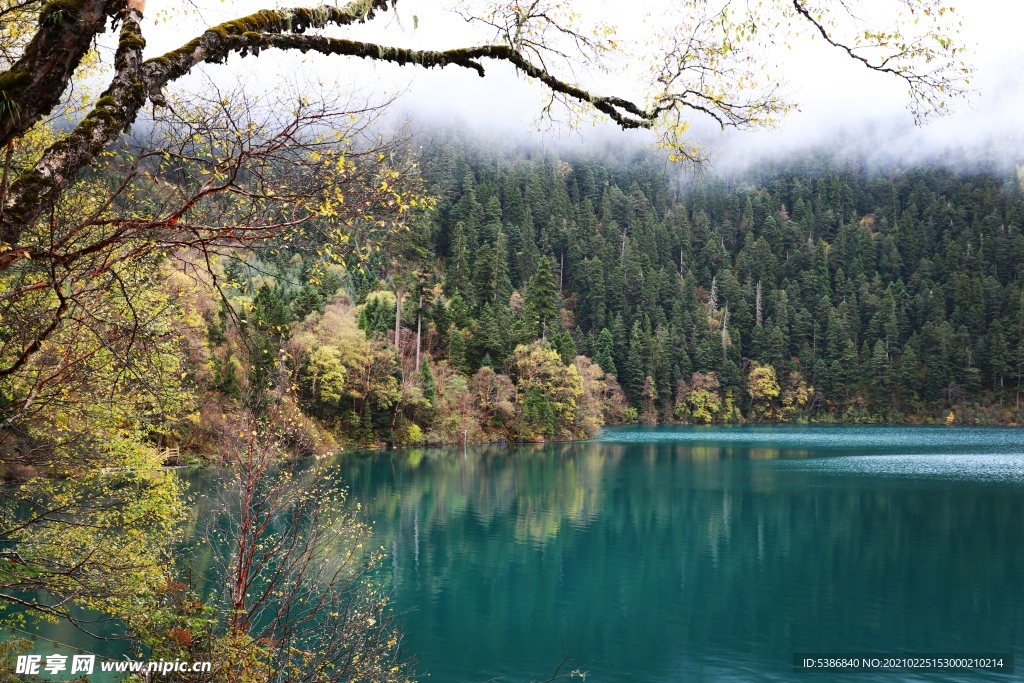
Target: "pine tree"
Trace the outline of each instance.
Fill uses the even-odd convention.
[[[319,312],[323,311],[324,303],[320,294],[315,287],[307,284],[301,289],[299,294],[292,302],[291,306],[294,318],[298,320],[303,320],[311,313],[315,311]]]
[[[617,373],[616,366],[613,358],[614,342],[611,332],[606,328],[602,328],[595,343],[594,361],[600,366],[605,373],[616,375]]]
[[[433,408],[436,398],[436,384],[429,362],[422,362],[419,374],[419,381],[423,394],[424,400]]]
[[[918,375],[919,371],[919,365],[917,355],[909,342],[904,348],[900,356],[899,371],[897,382],[897,391],[903,402],[912,406],[916,405],[918,398],[918,388],[920,384]]]
[[[448,348],[448,358],[450,366],[460,372],[466,372],[468,367],[466,360],[466,347],[465,338],[462,331],[453,324],[450,333],[450,342]]]
[[[657,414],[656,403],[658,399],[658,394],[654,380],[650,375],[646,376],[642,387],[641,394],[644,416],[644,421],[648,424],[655,424],[657,421]]]
[[[1006,340],[1001,323],[997,320],[990,326],[988,337],[988,348],[989,364],[993,386],[998,385],[999,389],[1004,388],[1004,380],[1010,369],[1010,356],[1009,347]]]
[[[652,174],[618,173],[573,158],[564,163],[555,154],[509,158],[487,151],[450,166],[442,183],[437,245],[445,252],[446,290],[463,292],[473,306],[450,305],[451,321],[474,332],[466,337],[473,367],[487,353],[500,369],[510,349],[544,335],[568,363],[567,341],[620,379],[635,407],[645,412],[638,380],[650,377],[659,395],[697,372],[714,372],[736,406],[748,406],[740,367],[752,360],[775,367],[780,385],[804,396],[793,403],[840,415],[850,405],[867,405],[873,412],[918,410],[922,417],[944,408],[948,400],[988,403],[1006,393],[1018,394],[1024,377],[1024,297],[1016,277],[1024,266],[1024,200],[981,177],[946,177],[931,169],[876,178],[852,169],[830,169],[829,161],[815,160],[797,170],[784,169],[733,188],[711,184],[687,196]],[[485,350],[500,332],[502,350]],[[576,332],[563,333],[563,319],[574,321]],[[785,415],[796,419],[800,410],[790,407]],[[502,318],[501,306],[514,313]]]
[[[641,406],[644,383],[646,377],[645,368],[643,330],[638,320],[634,325],[631,334],[628,353],[625,365],[623,380],[623,388],[631,404],[635,407]]]
[[[433,323],[437,333],[437,346],[441,348],[447,347],[451,339],[450,334],[453,321],[453,317],[448,306],[443,297],[440,297],[434,301],[430,311],[430,319]]]
[[[626,358],[629,348],[629,328],[627,328],[625,322],[621,313],[616,313],[612,320],[610,331],[614,341],[614,348],[613,364],[618,369],[616,376],[625,368],[626,362]]]
[[[262,402],[264,393],[272,387],[279,376],[278,367],[281,344],[288,335],[292,314],[278,291],[265,284],[257,291],[248,319],[249,324],[246,333],[248,337],[249,382],[256,395],[256,402]]]
[[[496,196],[489,199],[484,209],[484,224],[480,231],[480,241],[481,245],[495,245],[497,240],[498,235],[501,230],[501,212],[500,200]]]
[[[512,174],[506,174],[502,190],[503,210],[505,220],[519,228],[521,230],[526,222],[526,210],[521,191]]]
[[[486,304],[494,305],[498,300],[496,287],[497,273],[497,258],[495,252],[489,244],[484,244],[476,254],[473,284],[477,307],[481,308]]]
[[[456,222],[452,237],[446,271],[445,284],[446,291],[451,295],[458,293],[467,294],[470,286],[471,274],[473,270],[471,260],[471,253],[464,223]]]
[[[494,300],[499,302],[506,303],[513,290],[510,277],[509,260],[509,240],[504,231],[499,228],[495,245],[495,263],[492,286],[494,293]]]
[[[223,360],[215,353],[211,354],[213,374],[213,385],[216,390],[231,398],[239,398],[241,394],[241,384],[235,368],[236,363],[230,346],[226,346]]]
[[[885,404],[891,384],[891,367],[884,341],[880,339],[875,342],[871,356],[870,367],[870,385],[875,398],[876,405],[880,408]]]
[[[551,344],[558,354],[563,363],[568,366],[574,362],[578,354],[576,345],[570,333],[564,331],[554,335],[551,339]]]
[[[550,259],[546,258],[541,258],[536,272],[527,287],[524,305],[524,319],[537,339],[557,332],[561,326],[561,300]]]
[[[600,258],[583,260],[580,293],[580,311],[579,320],[582,327],[587,330],[601,329],[606,323],[604,267]]]
[[[508,333],[507,324],[508,317],[507,312],[503,307],[493,307],[489,304],[485,304],[481,312],[473,338],[474,355],[477,359],[486,356],[499,364],[504,360],[507,350],[507,338]]]
[[[288,333],[288,326],[293,319],[292,313],[284,301],[281,292],[263,283],[254,298],[249,319],[252,328],[279,341],[285,338]]]

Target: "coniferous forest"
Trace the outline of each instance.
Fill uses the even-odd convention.
[[[1014,423],[1020,419],[1020,386],[1024,363],[1024,291],[1021,286],[1024,204],[1017,178],[936,168],[869,170],[855,163],[818,154],[746,171],[728,180],[708,174],[683,181],[651,154],[596,156],[492,145],[440,134],[426,135],[420,171],[436,204],[419,226],[381,250],[358,272],[346,272],[325,289],[245,286],[255,295],[254,315],[273,318],[264,327],[299,325],[302,331],[277,346],[292,345],[300,406],[343,442],[396,443],[582,438],[604,423],[706,423],[760,421]],[[354,390],[339,335],[324,331],[338,315],[359,327],[364,359],[380,355],[378,379]],[[346,303],[317,314],[337,289]]]

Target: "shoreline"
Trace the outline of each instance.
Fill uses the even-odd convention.
[[[518,441],[502,440],[447,443],[428,443],[409,445],[399,445],[387,444],[376,447],[370,446],[345,446],[332,453],[337,455],[348,452],[379,452],[420,449],[497,446],[540,446],[552,444],[577,444],[599,442],[601,433],[606,429],[646,429],[655,430],[673,428],[716,429],[771,427],[818,428],[839,427],[913,427],[943,429],[958,428],[976,428],[1019,429],[1022,425],[1014,423],[1007,424],[974,422],[966,423],[946,424],[939,422],[864,422],[819,421],[799,422],[745,421],[739,422],[701,424],[690,423],[622,424],[608,425],[592,437],[585,439],[557,439],[537,441]]]

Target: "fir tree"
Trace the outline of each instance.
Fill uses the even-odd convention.
[[[645,365],[643,337],[643,331],[638,320],[633,327],[630,339],[629,349],[624,369],[623,388],[632,405],[637,406],[641,405],[642,394],[646,375],[645,370]]]
[[[576,345],[571,335],[567,332],[563,331],[554,335],[551,340],[551,345],[557,352],[564,365],[568,365],[572,364],[578,354]]]
[[[419,375],[419,381],[423,394],[424,400],[433,408],[436,397],[436,384],[429,362],[422,362]]]
[[[614,342],[611,332],[606,328],[603,327],[595,343],[594,360],[605,372],[614,375],[618,374],[616,368],[613,356]]]
[[[539,261],[537,271],[531,279],[527,288],[524,304],[524,318],[535,338],[546,336],[557,332],[561,326],[561,299],[550,259],[544,257]]]
[[[467,372],[466,353],[466,345],[464,336],[462,331],[453,324],[450,331],[450,342],[448,348],[448,358],[450,366],[460,372]]]

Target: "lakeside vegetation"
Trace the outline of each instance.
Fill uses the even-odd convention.
[[[1018,178],[926,168],[884,173],[818,154],[726,181],[709,177],[680,189],[650,154],[617,161],[488,145],[429,133],[421,171],[436,207],[407,234],[400,262],[387,248],[324,283],[311,284],[301,255],[284,249],[233,279],[238,297],[251,297],[253,329],[289,329],[276,338],[258,332],[262,358],[287,357],[280,367],[293,387],[296,405],[339,443],[350,445],[441,443],[586,438],[602,423],[845,422],[1016,424],[1021,420],[1020,393],[1024,359],[1022,194]],[[269,369],[239,364],[214,383],[224,393],[237,396]],[[225,369],[244,354],[239,344],[213,345],[213,364]]]
[[[313,583],[324,600],[353,607],[337,624],[339,635],[360,639],[366,672],[405,681],[394,620],[372,577],[383,556],[344,551],[368,542],[370,530],[348,514],[329,477],[282,455],[327,453],[342,447],[578,439],[592,436],[604,423],[909,422],[1017,424],[1024,334],[1022,196],[1018,177],[933,169],[869,171],[849,162],[804,158],[728,181],[707,177],[680,187],[654,154],[615,159],[491,146],[435,132],[421,132],[428,151],[417,159],[393,146],[393,194],[373,195],[381,217],[403,201],[417,209],[392,213],[382,248],[338,253],[334,234],[318,225],[210,256],[206,271],[199,250],[162,253],[110,270],[109,286],[83,290],[76,302],[84,316],[61,328],[48,350],[80,343],[79,357],[40,353],[24,383],[9,383],[8,410],[23,390],[44,397],[6,437],[5,474],[21,481],[17,506],[4,507],[7,541],[26,562],[5,563],[0,579],[11,594],[39,590],[58,599],[58,607],[13,603],[8,619],[79,619],[81,606],[116,617],[148,651],[168,657],[219,657],[230,670],[282,671],[277,641],[299,648],[290,667],[328,668],[345,643],[326,645],[315,635],[321,617],[285,615],[268,627],[252,617],[265,596],[277,602],[283,586],[257,578],[270,574]],[[224,529],[211,531],[223,553],[167,565],[168,539],[193,521],[177,479],[160,469],[167,447],[180,462],[214,460],[223,483]],[[215,595],[189,580],[200,559],[203,571],[236,577]],[[381,223],[360,216],[349,224],[355,236],[374,235]],[[262,559],[243,555],[254,543],[291,549]],[[296,523],[278,531],[267,523],[284,515]],[[84,324],[86,310],[105,312],[101,323]],[[68,533],[65,514],[88,523]],[[32,526],[18,527],[27,510],[38,515]],[[75,569],[84,552],[92,558],[86,573]],[[68,200],[87,203],[92,184]],[[359,182],[380,183],[371,172]]]
[[[709,176],[680,188],[654,160],[641,155],[625,164],[585,155],[567,157],[505,148],[496,150],[450,138],[435,145],[424,172],[443,197],[433,235],[436,251],[446,258],[446,290],[456,309],[470,311],[464,322],[471,371],[487,357],[499,359],[518,343],[515,325],[494,325],[494,320],[517,320],[520,309],[511,291],[524,292],[529,312],[532,278],[556,276],[562,312],[544,320],[556,345],[566,333],[576,348],[616,376],[639,419],[647,422],[760,420],[895,421],[945,420],[951,410],[964,421],[1008,424],[1019,421],[1021,375],[1024,370],[1024,295],[1020,280],[1024,248],[1020,178],[988,173],[962,173],[944,168],[870,169],[820,152],[747,172],[727,181]]]
[[[109,467],[135,467],[152,446],[175,449],[180,462],[207,458],[254,413],[269,417],[286,447],[310,454],[340,447],[582,439],[592,437],[603,424],[788,422],[1020,424],[1024,347],[1022,195],[1019,177],[934,168],[867,170],[822,152],[725,180],[708,176],[682,184],[652,153],[621,153],[618,159],[497,145],[424,130],[402,144],[425,143],[421,158],[394,147],[393,196],[368,195],[383,213],[402,201],[418,207],[396,216],[385,243],[356,256],[338,249],[334,233],[313,224],[246,249],[208,257],[210,274],[202,275],[201,252],[185,250],[173,262],[160,252],[130,268],[111,269],[104,286],[82,292],[80,302],[103,308],[107,317],[60,328],[50,346],[80,344],[79,356],[42,355],[8,386],[4,404],[13,412],[32,394],[31,405],[6,438],[9,474],[103,458]],[[20,304],[39,311],[60,303],[45,292]],[[355,227],[355,239],[373,239],[373,229]],[[137,343],[130,357],[118,345]],[[26,330],[11,327],[11,342]]]
[[[403,131],[383,133],[389,99],[322,82],[304,65],[293,89],[260,83],[261,68],[246,63],[233,87],[218,66],[273,50],[356,64],[356,59],[413,70],[445,66],[485,76],[485,65],[503,64],[539,84],[550,98],[543,116],[591,114],[646,133],[672,162],[701,163],[707,156],[686,137],[693,114],[736,129],[770,125],[794,107],[766,66],[767,46],[809,33],[907,88],[914,121],[937,113],[966,92],[971,75],[952,12],[935,0],[912,0],[868,26],[843,2],[831,13],[796,2],[733,9],[670,4],[662,18],[667,32],[654,41],[619,37],[616,22],[554,2],[469,2],[461,6],[471,42],[442,50],[418,50],[407,33],[388,46],[368,23],[420,26],[391,0],[358,0],[306,8],[264,8],[208,26],[204,2],[147,13],[145,0],[0,0],[0,624],[66,623],[90,634],[111,622],[138,657],[215,661],[207,681],[406,682],[412,677],[364,523],[315,456],[346,446],[585,438],[605,423],[665,420],[807,419],[848,413],[836,368],[881,336],[829,323],[824,347],[815,326],[809,357],[804,310],[846,316],[840,296],[864,274],[843,259],[846,281],[820,241],[831,239],[817,203],[809,219],[789,195],[752,202],[752,222],[706,193],[668,198],[667,171],[650,172],[650,159],[620,164],[540,157],[522,162],[448,144],[417,153]],[[985,359],[973,384],[950,354],[940,400],[922,380],[918,399],[894,388],[891,409],[867,402],[850,416],[876,419],[917,410],[923,414],[969,398],[1000,406],[1015,385]],[[183,552],[175,544],[197,524],[196,507],[168,464],[205,462],[216,481],[213,520],[198,545]],[[772,283],[765,268],[758,270],[756,320],[737,235],[763,235],[780,267]],[[625,64],[652,64],[636,91],[589,79]],[[1011,274],[999,263],[999,320],[1013,324]],[[146,46],[147,30],[173,41],[194,22],[198,33],[159,55]],[[886,361],[908,365],[901,328],[886,338]],[[838,226],[866,221],[870,206],[838,209]],[[791,247],[791,231],[812,231],[804,257]],[[874,265],[858,252],[870,292]],[[767,226],[778,205],[778,240]],[[1003,340],[1017,344],[1017,328],[1004,328]],[[972,238],[956,236],[970,260]],[[986,350],[999,338],[986,327]],[[856,289],[858,306],[875,306]]]

